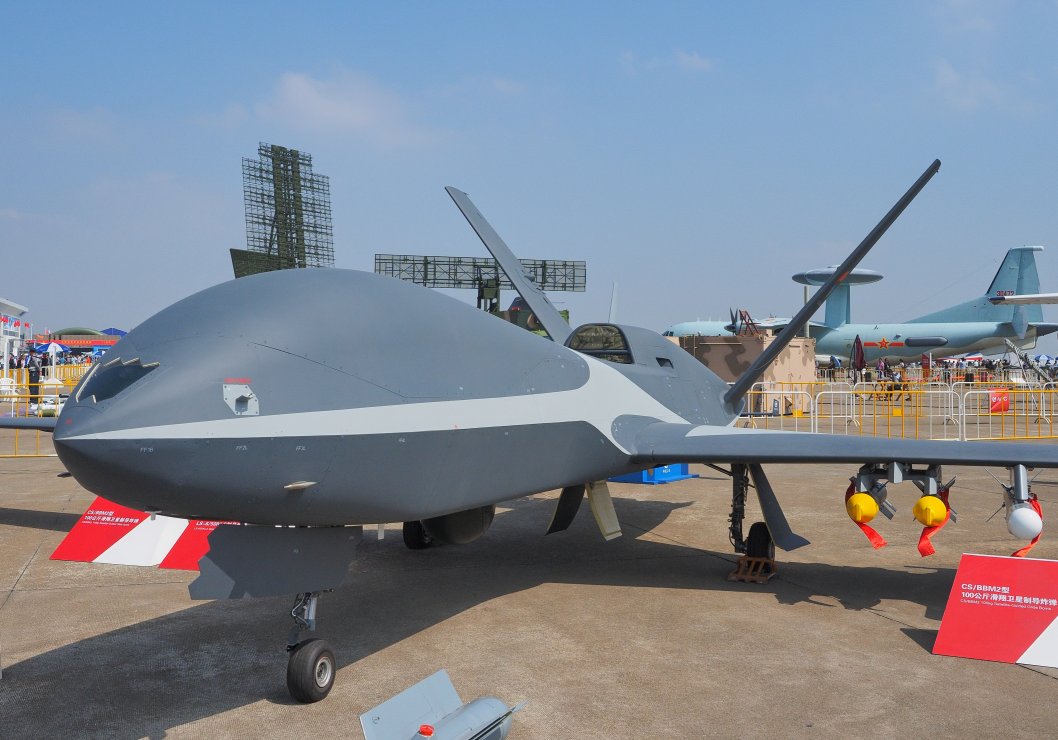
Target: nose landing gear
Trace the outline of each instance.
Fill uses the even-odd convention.
[[[287,649],[289,653],[287,672],[287,688],[292,698],[303,703],[318,702],[327,696],[333,687],[337,669],[335,657],[332,649],[326,641],[315,637],[299,641],[301,630],[314,631],[316,626],[316,611],[320,592],[307,592],[297,594],[291,614],[295,624],[290,633]]]

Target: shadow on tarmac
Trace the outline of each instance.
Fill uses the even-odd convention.
[[[645,536],[684,504],[658,501],[614,500],[626,535],[610,543],[602,543],[586,506],[567,533],[542,538],[555,502],[529,497],[506,505],[518,515],[499,514],[489,532],[474,545],[409,551],[391,529],[380,543],[369,530],[344,586],[321,598],[318,636],[330,641],[343,668],[491,599],[548,583],[560,583],[722,591],[772,592],[781,604],[809,602],[816,596],[830,596],[848,609],[866,609],[887,598],[917,602],[939,616],[955,573],[951,570],[915,573],[885,569],[798,563],[783,564],[782,577],[763,587],[727,582],[735,557]],[[63,646],[4,668],[0,691],[0,714],[9,726],[30,727],[36,736],[164,737],[168,729],[262,700],[293,705],[285,689],[285,647],[292,597],[209,602]],[[418,665],[407,665],[408,677],[427,675],[439,667],[428,653]],[[925,630],[904,630],[910,638],[926,648]],[[643,598],[630,589],[628,599]]]
[[[6,525],[45,530],[68,532],[80,518],[79,514],[0,507],[0,525]]]

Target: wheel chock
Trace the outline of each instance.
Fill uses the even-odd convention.
[[[727,576],[728,581],[733,581],[762,584],[766,584],[777,575],[777,564],[775,560],[763,557],[752,557],[743,555],[739,558],[736,569]]]

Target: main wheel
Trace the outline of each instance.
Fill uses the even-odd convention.
[[[746,556],[751,557],[766,558],[774,561],[775,550],[774,543],[765,522],[756,522],[750,527],[746,541]]]
[[[327,696],[333,686],[336,674],[336,664],[334,655],[328,643],[320,639],[313,638],[300,642],[290,653],[287,671],[287,685],[290,695],[297,701],[304,703],[318,702]]]
[[[402,535],[405,544],[409,549],[416,550],[424,549],[428,547],[432,544],[433,540],[426,531],[421,521],[416,520],[403,523]]]

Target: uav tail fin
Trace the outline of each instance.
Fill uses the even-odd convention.
[[[984,296],[914,319],[909,323],[982,321],[991,322],[1013,322],[1017,316],[1018,323],[1038,323],[1043,321],[1043,311],[1040,305],[1015,306],[1008,304],[993,305],[989,299],[996,297],[1039,293],[1039,280],[1034,253],[1044,249],[1040,245],[1010,248]]]

